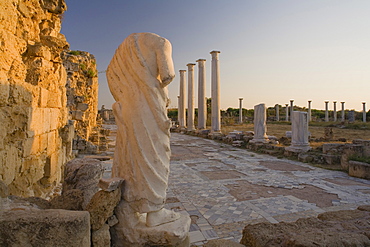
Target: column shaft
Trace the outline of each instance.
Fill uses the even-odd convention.
[[[220,102],[220,76],[219,65],[219,61],[218,57],[220,52],[218,51],[213,51],[211,52],[212,58],[212,73],[211,84],[212,90],[211,88],[212,108],[211,110],[212,114],[212,132],[221,132],[221,123]]]
[[[199,130],[204,129],[206,129],[207,114],[206,99],[206,94],[205,96],[206,88],[206,82],[205,63],[206,59],[199,59],[195,62],[198,62],[198,128]]]
[[[188,69],[188,110],[187,129],[188,131],[192,131],[195,130],[194,123],[194,68],[195,64],[193,64],[189,63],[188,65],[187,63]]]
[[[186,103],[186,80],[185,73],[186,75],[186,70],[180,70],[180,86],[179,111],[178,116],[179,114],[179,125],[180,129],[185,129],[186,127],[186,111],[185,107]]]

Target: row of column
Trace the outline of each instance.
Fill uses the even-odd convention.
[[[289,114],[291,117],[294,110],[294,100],[290,100],[290,107],[289,109],[289,104],[285,104],[286,112],[286,118],[285,116],[286,121],[289,121]],[[324,101],[325,103],[325,122],[329,122],[329,112],[328,105],[329,101]],[[337,101],[333,101],[333,121],[336,122],[337,120],[337,106],[336,108]],[[345,105],[344,107],[345,102],[341,102],[341,121],[344,122],[345,120]],[[308,102],[308,115],[307,117],[308,121],[311,121],[311,105],[312,101],[310,99]],[[363,122],[366,122],[366,102],[362,102],[363,106]],[[278,104],[274,107],[276,107],[276,120],[279,121],[279,106]]]
[[[191,63],[187,64],[188,70],[188,117],[186,123],[186,106],[185,108],[186,100],[186,70],[180,70],[180,94],[178,97],[178,120],[180,129],[185,129],[188,131],[195,131],[194,121],[195,117],[194,97],[195,99],[194,86],[194,67],[196,64]],[[214,51],[210,52],[212,57],[211,66],[212,66],[211,81],[211,97],[212,101],[211,110],[211,121],[212,125],[211,130],[213,132],[221,132],[220,93],[220,82],[219,59],[219,55],[220,51]],[[205,93],[206,91],[206,72],[205,65],[206,59],[199,59],[196,61],[198,64],[198,122],[197,129],[199,130],[206,129],[207,114],[206,97]]]

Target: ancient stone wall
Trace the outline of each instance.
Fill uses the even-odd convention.
[[[10,194],[22,196],[43,196],[52,189],[54,185],[61,180],[62,166],[71,156],[71,137],[73,130],[67,123],[68,112],[66,106],[66,74],[61,57],[61,52],[69,47],[64,36],[60,34],[61,22],[61,17],[66,8],[64,0],[0,0],[0,146],[0,188],[7,189]]]
[[[96,125],[96,120],[98,112],[98,80],[96,66],[96,61],[93,55],[83,51],[63,51],[63,63],[67,71],[67,81],[66,85],[67,93],[67,106],[69,110],[71,119],[75,121],[75,126],[76,134],[87,141],[88,141],[93,129]]]

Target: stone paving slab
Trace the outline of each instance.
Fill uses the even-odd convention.
[[[299,218],[315,216],[322,212],[345,209],[355,209],[359,205],[370,204],[370,181],[356,178],[349,177],[346,173],[313,167],[305,163],[258,154],[211,140],[172,132],[171,141],[171,147],[173,155],[171,161],[168,195],[179,199],[177,207],[182,208],[194,219],[190,231],[192,244],[200,246],[208,240],[218,238],[231,239],[239,243],[244,225],[252,223],[258,223],[266,221],[276,223],[283,221],[294,221]],[[320,197],[328,197],[329,205],[320,207],[309,198],[303,196],[299,198],[289,193],[295,190],[309,191],[308,190],[320,191]],[[230,185],[236,186],[239,193],[249,193],[243,190],[243,181],[251,186],[258,185],[259,189],[254,192],[249,191],[253,199],[241,199],[230,194]],[[284,190],[284,195],[265,196],[275,188]],[[170,208],[174,205],[167,204],[166,208]]]
[[[192,245],[201,246],[209,240],[221,238],[240,242],[244,225],[265,222],[291,222],[300,218],[316,216],[323,212],[357,208],[358,205],[370,204],[370,181],[362,179],[350,177],[345,173],[317,168],[301,162],[277,158],[262,154],[257,154],[244,149],[236,148],[226,144],[211,140],[177,133],[171,133],[171,148],[172,152],[170,168],[169,186],[167,192],[167,202],[165,207],[190,216],[192,220],[189,236]],[[112,160],[103,162],[106,169],[105,177],[110,177],[110,172]],[[323,203],[317,203],[321,198],[325,199]],[[318,198],[314,198],[316,194]]]

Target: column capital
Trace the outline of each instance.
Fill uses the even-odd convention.
[[[308,100],[309,103],[313,102],[311,101],[313,100]]]
[[[221,52],[219,51],[214,50],[209,53],[211,54],[216,54]]]
[[[189,63],[187,65],[188,67],[195,66],[197,64]]]
[[[241,98],[240,96],[239,100],[243,100],[242,96]]]
[[[285,104],[286,108],[289,104]]]
[[[364,102],[363,100],[362,104],[366,104],[365,100]]]
[[[180,73],[185,73],[187,71],[185,70],[179,70]]]
[[[323,102],[328,103],[330,102],[327,100]]]
[[[340,103],[344,104],[346,102],[343,101]]]
[[[333,103],[336,104],[338,102],[334,100]]]
[[[196,62],[203,62],[207,60],[205,59],[200,59],[196,60]]]
[[[294,102],[294,99],[291,99],[290,102]]]

